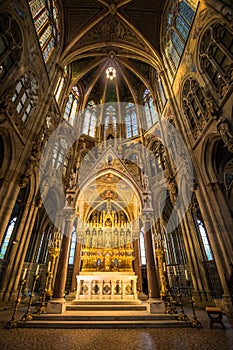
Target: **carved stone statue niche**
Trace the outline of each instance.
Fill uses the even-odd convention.
[[[233,134],[231,130],[229,121],[225,119],[223,119],[218,123],[217,128],[220,134],[225,145],[231,153],[232,151],[233,153]]]

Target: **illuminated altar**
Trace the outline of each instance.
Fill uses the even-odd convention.
[[[94,273],[87,273],[89,274],[80,273],[80,275],[77,275],[77,288],[76,299],[85,299],[114,300],[133,300],[138,301],[136,282],[137,284],[137,276],[132,272],[131,274],[127,272],[96,272]]]
[[[81,227],[76,228],[78,237],[82,239],[83,244],[81,257],[82,263],[82,268],[80,273],[77,277],[77,285],[76,300],[91,300],[95,299],[108,300],[133,300],[139,303],[137,292],[137,277],[133,270],[133,262],[134,258],[133,241],[135,238],[135,232],[123,212],[119,212],[111,211],[111,204],[108,199],[106,209],[98,213],[93,213],[90,217],[89,223]]]

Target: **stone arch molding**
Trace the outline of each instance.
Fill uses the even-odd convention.
[[[177,191],[176,196],[176,201],[170,219],[167,224],[166,230],[171,231],[175,228],[173,223],[179,224],[183,217],[191,201],[192,194],[193,172],[192,163],[187,149],[181,137],[173,126],[167,120],[162,120],[157,126],[154,131],[154,136],[159,138],[162,142],[174,166],[175,171],[173,175],[176,180]],[[143,193],[144,209],[149,209],[153,211],[152,202],[156,202],[156,198],[152,201],[151,194],[151,184],[153,180],[149,176],[146,162],[138,162],[138,166],[147,177],[146,185],[140,187],[132,178],[126,168],[125,169],[121,160],[125,158],[120,150],[123,143],[128,141],[128,139],[123,140],[121,138],[118,143],[116,139],[113,147],[112,144],[111,154],[116,154],[116,158],[118,162],[118,167],[114,168],[114,165],[109,164],[101,168],[100,161],[104,155],[107,155],[108,150],[105,145],[98,144],[96,147],[101,150],[95,164],[91,164],[89,168],[85,170],[83,176],[92,179],[96,178],[103,171],[106,173],[110,170],[121,178],[123,173],[128,185],[134,184],[134,188],[136,189],[141,202],[141,197],[139,193]],[[49,176],[49,169],[52,165],[52,159],[51,154],[57,139],[63,135],[67,135],[67,130],[66,123],[62,122],[50,137],[43,152],[40,164],[39,174],[40,178],[40,188],[41,196],[45,209],[49,216],[46,205],[42,184],[46,177],[48,189],[54,186],[54,181],[58,190],[60,198],[70,206],[75,216],[75,200],[77,191],[75,186],[79,185],[82,190],[88,183],[81,177],[77,179],[79,169],[74,175],[74,184],[65,193],[63,187],[62,176],[62,172],[58,173],[56,178]],[[80,130],[72,129],[69,135],[67,150],[68,153],[73,144],[81,138]],[[148,160],[151,151],[139,142],[132,147],[135,153],[135,147],[138,148],[137,153],[141,154],[144,160]],[[182,186],[183,178],[187,179],[189,186]],[[160,215],[163,214],[154,209],[154,216]],[[167,191],[166,185],[163,191]],[[184,191],[188,192],[184,196]],[[64,223],[65,217],[64,213],[63,222]],[[174,141],[176,146],[174,149]]]

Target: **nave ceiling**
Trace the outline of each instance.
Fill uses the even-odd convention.
[[[66,0],[64,6],[64,21],[65,29],[64,48],[60,64],[62,67],[68,66],[72,72],[72,85],[78,83],[83,90],[85,95],[83,108],[89,99],[94,99],[97,103],[131,101],[140,104],[140,97],[145,89],[153,91],[152,82],[156,73],[155,67],[158,71],[162,68],[160,54],[161,21],[165,5],[165,1],[147,1],[129,0],[113,1],[95,0],[82,1]],[[116,79],[106,82],[106,69],[111,66],[116,69]]]

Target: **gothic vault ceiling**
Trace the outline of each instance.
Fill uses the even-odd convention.
[[[79,82],[84,89],[85,99],[85,104],[89,98],[94,98],[99,101],[124,101],[130,99],[139,104],[139,93],[145,88],[152,90],[152,86],[150,86],[151,77],[155,69],[161,69],[160,46],[160,40],[162,15],[166,1],[162,0],[78,0],[66,0],[64,3],[64,14],[65,32],[64,47],[61,65],[70,67],[72,72],[72,84]],[[106,69],[110,66],[116,68],[117,78],[112,85],[106,84]]]

